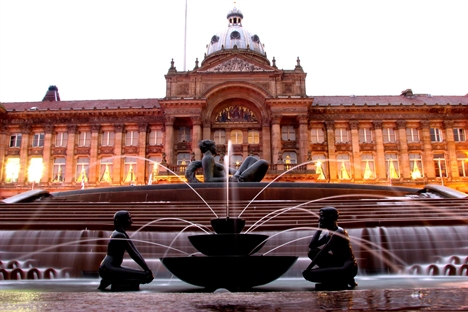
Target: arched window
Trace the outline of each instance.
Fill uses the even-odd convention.
[[[257,130],[249,130],[248,133],[248,144],[259,144],[259,131]]]
[[[224,130],[215,130],[214,133],[214,140],[216,144],[220,144],[221,145],[226,143],[226,131]]]

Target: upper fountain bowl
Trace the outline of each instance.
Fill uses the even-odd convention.
[[[241,232],[245,225],[245,221],[244,219],[236,218],[232,218],[226,217],[228,218],[220,218],[212,219],[211,222],[212,227],[217,234],[238,234]]]

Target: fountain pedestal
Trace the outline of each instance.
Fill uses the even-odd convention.
[[[268,235],[250,234],[240,234],[246,222],[241,219],[219,218],[210,220],[216,234],[209,234],[189,236],[189,240],[196,249],[201,252],[204,256],[178,257],[169,257],[161,258],[161,262],[174,276],[187,283],[209,289],[225,288],[232,291],[248,289],[252,287],[269,283],[275,280],[285,273],[297,260],[297,256],[260,256],[252,255],[261,249],[268,238]]]

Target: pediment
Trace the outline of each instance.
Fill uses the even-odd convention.
[[[260,65],[242,58],[237,56],[227,59],[223,60],[214,64],[211,64],[205,68],[200,68],[197,72],[207,72],[211,73],[220,72],[226,73],[233,72],[272,72],[276,71],[271,67],[269,66]]]

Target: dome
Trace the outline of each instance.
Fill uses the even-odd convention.
[[[259,53],[260,54],[265,57],[266,55],[262,44],[258,35],[250,33],[250,32],[242,27],[243,13],[235,7],[227,13],[228,24],[228,28],[212,37],[210,42],[207,46],[207,50],[206,57],[219,51],[233,49],[244,49]]]

